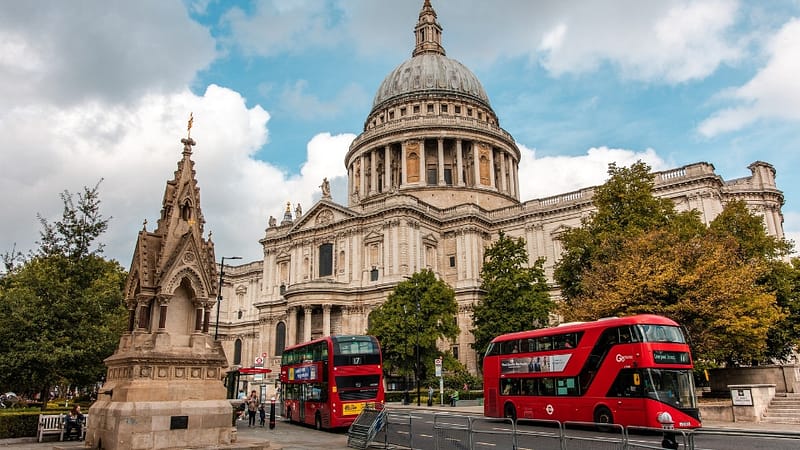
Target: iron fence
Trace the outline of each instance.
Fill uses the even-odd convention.
[[[534,425],[537,429],[520,429],[514,420],[488,418],[452,413],[435,413],[432,422],[424,421],[422,416],[413,416],[414,412],[404,412],[390,411],[386,418],[386,425],[370,445],[371,448],[398,449],[471,450],[496,449],[529,450],[637,450],[670,448],[680,450],[698,450],[711,447],[707,442],[715,436],[736,436],[740,448],[757,448],[755,440],[766,438],[787,441],[800,447],[800,433],[784,432],[761,432],[738,430],[705,429],[687,430],[665,430],[660,428],[632,427],[624,428],[620,425],[577,422],[560,422],[548,420],[525,420],[525,424]]]

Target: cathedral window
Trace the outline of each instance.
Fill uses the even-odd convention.
[[[233,365],[241,365],[242,342],[241,339],[236,339],[234,346]]]
[[[448,105],[446,104],[441,104],[440,109],[442,113],[447,113],[448,111]]]
[[[471,117],[473,116],[473,112],[472,108],[468,108],[467,111],[467,116]]]
[[[454,107],[454,113],[457,114],[461,114],[461,106],[457,105],[455,106]]]
[[[389,114],[389,118],[390,120],[394,119],[394,111],[390,111]]]
[[[418,105],[414,105],[413,108],[413,113],[415,114],[419,114],[420,112],[420,106]]]
[[[286,333],[286,326],[284,322],[280,322],[276,325],[275,336],[275,356],[281,356],[285,347]]]
[[[434,112],[434,105],[432,104],[428,104],[427,107],[427,111],[430,115],[431,114]]]
[[[455,256],[449,256],[449,263],[450,267],[455,267],[456,265],[456,260]]]
[[[187,220],[191,219],[192,215],[191,208],[189,201],[187,199],[181,206],[181,216],[183,220]]]
[[[324,243],[319,248],[319,276],[322,277],[329,276],[333,275],[333,243]]]
[[[400,116],[402,117],[406,115],[406,113],[407,109],[404,107],[403,106],[400,110]]]

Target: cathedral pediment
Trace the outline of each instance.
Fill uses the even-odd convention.
[[[332,202],[326,200],[322,200],[317,203],[305,214],[296,222],[293,232],[325,227],[357,216],[350,210]]]

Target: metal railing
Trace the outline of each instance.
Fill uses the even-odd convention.
[[[771,439],[788,441],[800,447],[800,432],[762,432],[739,430],[701,429],[689,430],[679,429],[669,430],[645,427],[624,427],[614,424],[600,424],[584,422],[561,422],[549,420],[524,420],[525,424],[539,427],[534,430],[518,428],[516,421],[509,419],[488,418],[454,413],[434,413],[432,435],[427,433],[430,428],[430,421],[427,425],[413,412],[389,411],[386,417],[386,425],[370,444],[370,448],[399,449],[412,449],[431,448],[430,438],[435,450],[479,450],[489,448],[521,450],[530,449],[589,450],[629,450],[673,448],[681,450],[698,450],[709,447],[705,442],[715,436],[736,436],[740,448],[756,448],[755,439]],[[670,438],[675,447],[664,447],[664,438]],[[420,425],[415,426],[413,419],[417,419]],[[597,434],[597,429],[604,433]]]

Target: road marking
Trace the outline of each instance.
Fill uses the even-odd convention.
[[[433,437],[432,435],[423,434],[419,434],[420,437],[430,438],[434,438]]]
[[[477,445],[481,445],[490,447],[494,447],[498,446],[494,443],[484,442],[478,442],[474,443]]]

